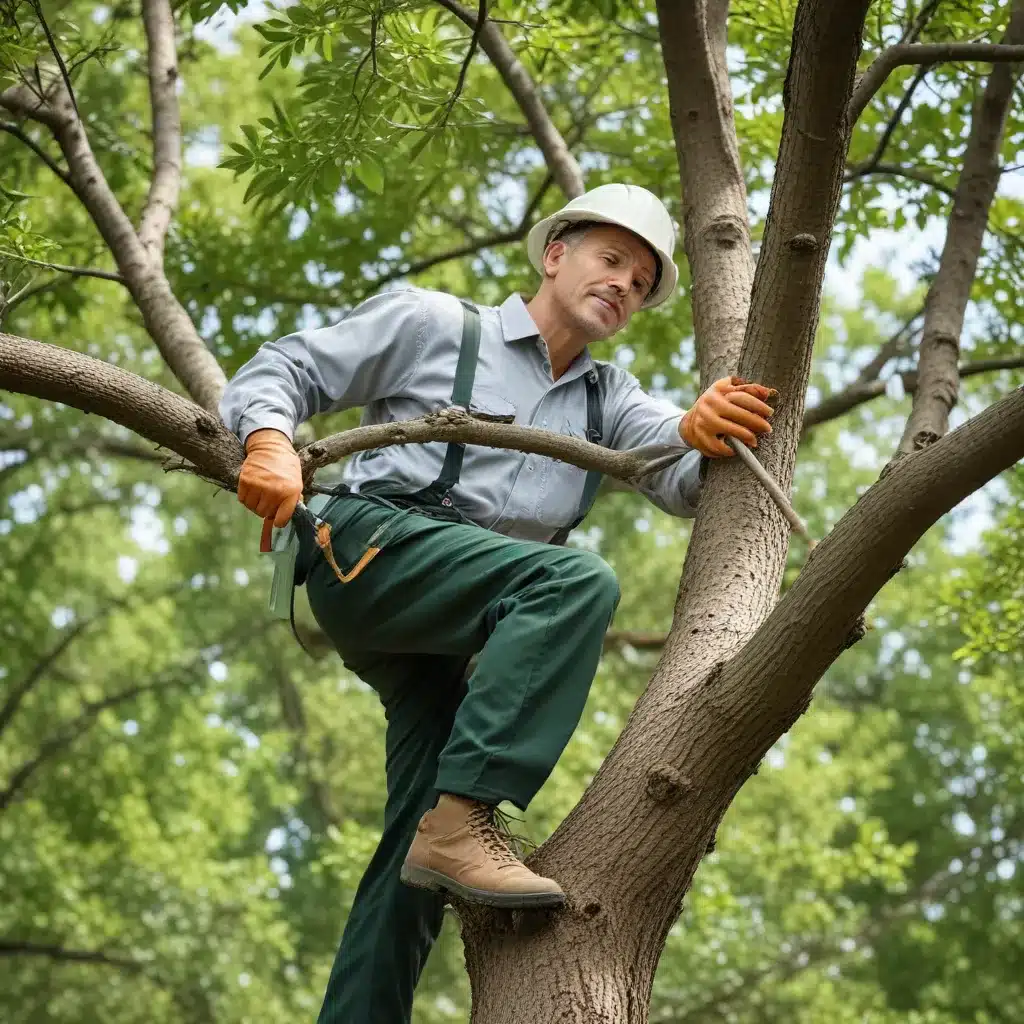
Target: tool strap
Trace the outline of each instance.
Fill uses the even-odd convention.
[[[595,367],[587,372],[585,376],[587,411],[586,440],[599,445],[603,438],[603,404],[599,371]],[[587,472],[582,496],[575,519],[568,525],[559,530],[551,540],[551,544],[564,545],[571,531],[581,523],[592,507],[602,478],[602,472],[593,470]]]

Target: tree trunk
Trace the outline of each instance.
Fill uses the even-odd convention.
[[[657,670],[622,734],[579,804],[529,862],[537,871],[558,879],[568,894],[568,908],[548,921],[475,911],[462,916],[476,1024],[546,1021],[646,1024],[652,981],[668,930],[724,813],[765,752],[806,707],[813,681],[794,704],[790,693],[764,700],[759,670],[737,677],[727,669],[772,611],[785,562],[789,527],[740,465],[716,464],[709,475],[687,556],[675,619]],[[762,461],[788,491],[798,442],[821,288],[850,136],[848,111],[868,1],[801,0],[796,16],[786,95],[787,108],[762,255],[756,273],[738,370],[781,391],[770,442],[761,446]],[[707,87],[688,98],[703,136],[714,155],[721,202],[710,223],[694,231],[698,211],[687,218],[687,248],[704,330],[721,334],[703,338],[701,365],[705,372],[727,367],[749,268],[743,231],[722,233],[743,184],[730,169],[731,104],[720,88]],[[674,69],[672,45],[697,49],[706,74],[719,83],[722,6],[694,0],[695,11],[667,22],[661,33],[667,68]],[[783,634],[806,638],[805,609],[798,607],[782,627]],[[851,628],[838,614],[831,621],[834,659]],[[673,110],[679,151],[688,147],[677,101]],[[672,40],[672,28],[699,36]],[[732,279],[711,281],[733,265]],[[688,154],[690,166],[700,166],[699,154]]]

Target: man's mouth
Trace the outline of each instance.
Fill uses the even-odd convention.
[[[605,309],[617,320],[619,315],[618,308],[608,300],[601,296],[595,294],[593,297],[598,301],[601,306]]]

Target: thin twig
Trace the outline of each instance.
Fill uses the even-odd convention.
[[[894,332],[886,340],[879,348],[875,355],[865,366],[858,375],[857,382],[862,383],[876,379],[889,361],[901,352],[907,341],[913,333],[917,321],[923,316],[924,310],[918,309]]]
[[[440,127],[445,127],[452,110],[463,90],[469,68],[476,51],[481,33],[487,18],[487,0],[479,0],[476,24],[473,29],[470,44],[465,58],[462,64],[455,89],[447,104],[443,115],[440,121]]]
[[[776,481],[764,468],[750,449],[741,440],[734,438],[726,438],[726,442],[734,449],[736,453],[761,484],[788,521],[794,531],[804,539],[809,549],[813,550],[817,542],[810,535],[805,525],[788,500]]]
[[[80,116],[67,68],[60,53],[55,40],[51,32],[38,0],[30,0],[31,5],[43,29],[49,48],[57,63],[71,103],[76,115]]]
[[[815,427],[838,418],[861,405],[880,397],[887,392],[888,380],[876,379],[859,380],[822,400],[818,405],[808,408],[805,413],[802,428],[802,437],[806,436]],[[959,364],[957,373],[961,379],[985,373],[1024,368],[1024,356],[971,361]],[[917,370],[912,370],[894,375],[899,377],[905,394],[913,394],[917,387]]]
[[[846,174],[847,180],[865,173],[869,173],[881,160],[896,129],[900,124],[903,116],[910,105],[914,93],[926,77],[930,70],[929,66],[923,66],[917,71],[888,122],[871,156],[865,161],[848,170]]]
[[[16,293],[5,300],[0,300],[0,324],[8,316],[13,309],[39,294],[52,289],[65,279],[62,275],[58,274],[48,280],[35,284],[30,281]]]
[[[585,190],[582,170],[569,148],[564,137],[552,120],[535,81],[516,55],[496,24],[487,21],[480,32],[480,44],[517,103],[560,188],[570,198],[581,195]],[[437,0],[437,2],[471,28],[476,29],[477,20],[474,13],[456,0]]]
[[[902,167],[898,165],[879,163],[869,168],[859,167],[849,168],[844,179],[849,182],[871,175],[898,177],[917,182],[933,189],[951,198],[955,196],[955,189],[918,169]]]
[[[0,259],[8,259],[34,266],[55,271],[73,276],[88,277],[112,281],[124,285],[125,281],[119,273],[95,268],[86,268],[46,262],[32,259],[16,253],[0,250]]]
[[[915,43],[943,0],[930,0],[923,7],[906,31],[900,41],[902,44]]]
[[[18,139],[35,153],[48,168],[66,184],[70,186],[70,179],[66,171],[59,166],[54,159],[47,154],[20,126],[12,122],[0,121],[0,129]]]

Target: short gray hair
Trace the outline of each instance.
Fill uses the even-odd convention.
[[[580,243],[587,232],[599,223],[594,221],[562,221],[555,225],[548,237],[547,245],[559,240],[571,249],[575,249]]]

